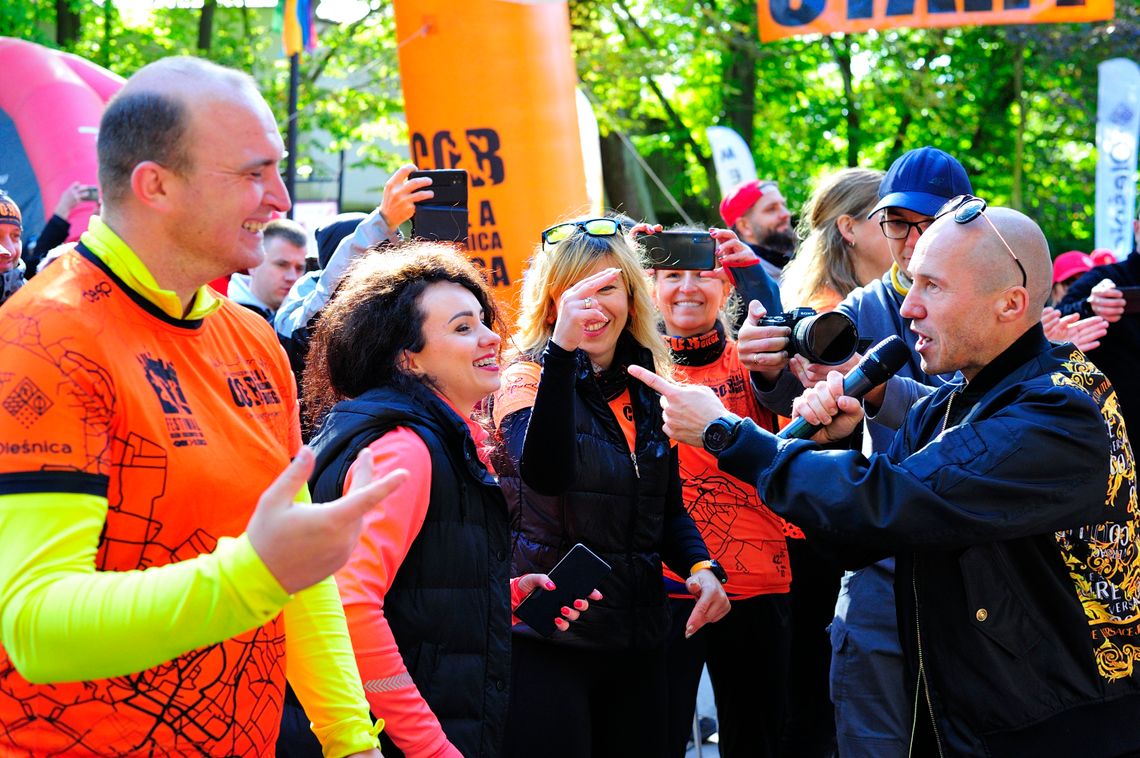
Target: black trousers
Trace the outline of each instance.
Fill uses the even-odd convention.
[[[509,758],[621,758],[662,756],[664,751],[666,714],[665,650],[640,650],[601,651],[585,650],[517,635],[512,638],[512,687],[504,753]]]
[[[781,744],[781,754],[790,758],[826,758],[837,755],[834,709],[830,698],[829,685],[831,650],[828,628],[834,616],[835,605],[843,572],[824,550],[803,539],[787,539],[792,573],[791,597],[792,609],[792,633],[789,714]]]
[[[695,704],[702,668],[707,664],[715,698],[719,734],[718,751],[721,758],[766,757],[776,756],[782,727],[787,713],[787,679],[791,637],[790,598],[788,594],[776,594],[732,601],[731,611],[718,622],[705,625],[687,640],[683,637],[685,624],[696,600],[671,599],[673,621],[667,654],[669,713],[667,755],[671,758],[683,758],[692,727]]]

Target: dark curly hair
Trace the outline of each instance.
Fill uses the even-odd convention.
[[[403,350],[418,352],[424,348],[423,326],[427,316],[420,307],[420,297],[428,286],[437,282],[453,282],[471,291],[483,309],[483,324],[498,333],[496,304],[482,274],[465,256],[449,245],[430,242],[412,242],[397,248],[374,249],[350,268],[337,292],[322,313],[311,342],[303,380],[306,421],[314,430],[334,404],[345,399],[354,398],[370,389],[382,386],[406,387],[423,380],[400,368]]]

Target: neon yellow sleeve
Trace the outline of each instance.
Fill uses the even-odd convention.
[[[214,551],[189,560],[144,570],[99,572],[94,568],[97,546],[107,513],[106,497],[71,493],[0,494],[0,639],[20,675],[34,683],[89,680],[135,673],[170,660],[186,652],[222,641],[273,620],[290,598],[256,554],[246,536],[220,539]]]
[[[287,676],[311,721],[326,758],[336,758],[378,746],[377,735],[383,725],[382,719],[374,728],[363,689],[335,579],[331,577],[296,594],[285,608]]]

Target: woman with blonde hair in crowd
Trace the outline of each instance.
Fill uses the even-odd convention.
[[[878,190],[884,172],[860,168],[848,168],[824,177],[803,209],[798,231],[803,240],[795,256],[784,270],[782,300],[788,307],[807,306],[822,311],[831,310],[852,291],[877,279],[891,266],[892,259],[887,240],[879,228],[878,221],[866,217],[878,200]]]
[[[627,375],[627,367],[634,364],[671,377],[671,357],[657,329],[653,303],[637,251],[614,218],[597,218],[558,224],[546,230],[525,275],[516,342],[521,357],[508,367],[493,409],[500,443],[494,462],[511,511],[514,572],[547,572],[577,543],[583,543],[613,567],[599,587],[605,597],[558,639],[545,639],[524,624],[516,624],[512,647],[512,691],[505,756],[568,757],[659,755],[664,751],[666,719],[665,646],[670,618],[661,574],[663,560],[681,576],[698,601],[686,624],[688,634],[726,614],[729,602],[714,572],[705,564],[710,555],[683,504],[676,449],[664,435],[659,395]]]

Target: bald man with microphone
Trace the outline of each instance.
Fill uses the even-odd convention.
[[[1129,726],[1140,708],[1140,526],[1134,460],[1112,385],[1073,345],[1049,343],[1039,323],[1052,280],[1048,245],[1039,227],[1026,216],[967,195],[950,200],[918,243],[910,267],[914,282],[901,308],[919,337],[915,349],[927,375],[958,372],[958,378],[914,405],[888,452],[867,457],[856,451],[836,448],[855,429],[863,414],[859,400],[844,394],[844,377],[835,371],[798,400],[793,414],[820,428],[808,439],[780,438],[727,413],[708,388],[676,385],[633,366],[629,372],[661,393],[666,433],[678,441],[703,446],[717,456],[721,470],[755,484],[766,505],[814,537],[827,542],[854,568],[894,554],[899,631],[906,665],[906,685],[913,706],[911,744],[915,755],[1131,755],[1140,750],[1140,731]]]

